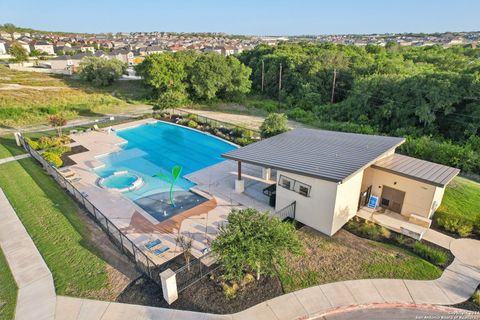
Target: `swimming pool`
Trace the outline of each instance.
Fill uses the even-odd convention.
[[[146,202],[146,199],[159,198],[159,194],[168,193],[170,189],[170,183],[153,176],[161,172],[170,176],[173,167],[177,165],[182,166],[182,171],[174,186],[173,190],[183,195],[195,184],[184,178],[184,176],[225,160],[220,155],[236,148],[234,145],[210,135],[206,134],[180,126],[163,122],[155,122],[121,130],[115,133],[129,142],[123,146],[121,151],[97,158],[106,165],[96,171],[100,178],[106,178],[117,172],[126,171],[141,178],[144,182],[139,188],[122,193],[124,196],[140,205]],[[160,202],[158,208],[151,206],[144,209],[158,220],[164,220],[163,212],[165,208],[160,208]]]

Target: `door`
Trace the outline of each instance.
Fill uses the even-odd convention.
[[[402,208],[404,199],[405,197],[405,192],[392,188],[383,185],[383,189],[380,204],[383,208],[385,208],[394,212],[401,213]]]
[[[357,210],[361,210],[359,209],[363,207],[363,206],[367,206],[371,193],[372,186],[369,186],[365,191],[361,192],[359,199],[359,202]]]

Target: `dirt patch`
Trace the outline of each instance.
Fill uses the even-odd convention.
[[[181,108],[181,110],[191,113],[210,118],[216,120],[233,124],[249,129],[258,130],[263,122],[265,117],[251,115],[228,113],[217,111],[202,110]],[[304,125],[294,121],[289,120],[287,125],[291,128],[295,128],[304,127]]]
[[[45,90],[52,91],[56,91],[65,89],[64,87],[48,86],[32,86],[28,85],[12,84],[4,84],[0,85],[0,90],[10,91],[11,90],[21,90],[23,89],[32,90],[47,91]]]
[[[63,162],[63,166],[69,166],[74,165],[77,163],[71,159],[70,156],[76,154],[89,151],[88,149],[80,145],[77,146],[71,147],[70,151],[66,152],[63,154],[62,154],[61,158]]]
[[[161,288],[146,277],[142,276],[135,281],[119,296],[117,301],[158,307],[203,312],[221,314],[235,313],[246,309],[264,301],[268,300],[283,294],[280,281],[275,277],[265,277],[248,285],[243,289],[238,291],[237,297],[231,300],[226,298],[221,287],[210,277],[206,277],[189,287],[179,294],[179,299],[170,306],[165,302]]]
[[[125,289],[129,284],[140,276],[134,265],[110,240],[103,230],[81,209],[79,215],[90,232],[88,241],[97,249],[103,260],[105,260],[107,264],[106,269],[108,275],[109,283],[107,287],[92,293],[92,298],[108,301],[116,301],[118,297]]]

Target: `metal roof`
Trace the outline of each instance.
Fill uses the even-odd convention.
[[[427,183],[443,187],[451,181],[461,170],[447,166],[398,154],[393,155],[380,160],[371,166],[372,167],[418,180]]]
[[[348,133],[303,128],[299,128],[252,144],[226,153],[221,156],[225,158],[299,174],[336,182],[342,182],[359,170],[371,164],[380,156],[404,142],[404,138]]]

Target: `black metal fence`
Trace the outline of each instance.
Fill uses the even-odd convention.
[[[204,277],[216,270],[220,267],[215,261],[214,256],[210,253],[208,253],[199,258],[191,260],[189,264],[182,267],[175,271],[176,276],[177,288],[179,293],[186,289],[200,280]]]
[[[172,113],[184,116],[185,115],[191,115],[195,116],[198,121],[199,122],[207,124],[211,126],[211,127],[215,127],[219,128],[222,127],[233,130],[234,129],[239,128],[250,133],[251,137],[255,139],[260,139],[260,133],[259,131],[234,124],[218,120],[197,114],[198,113],[193,113],[180,109],[174,108],[176,109],[172,109]]]
[[[21,135],[19,140],[26,151],[43,166],[46,171],[56,180],[59,185],[68,191],[86,210],[89,214],[105,232],[113,242],[126,255],[134,262],[138,269],[148,276],[158,284],[161,285],[160,274],[163,270],[161,265],[158,265],[154,262],[125,235],[92,203],[88,199],[87,195],[81,192],[56,169],[44,159],[38,151],[31,148]]]

